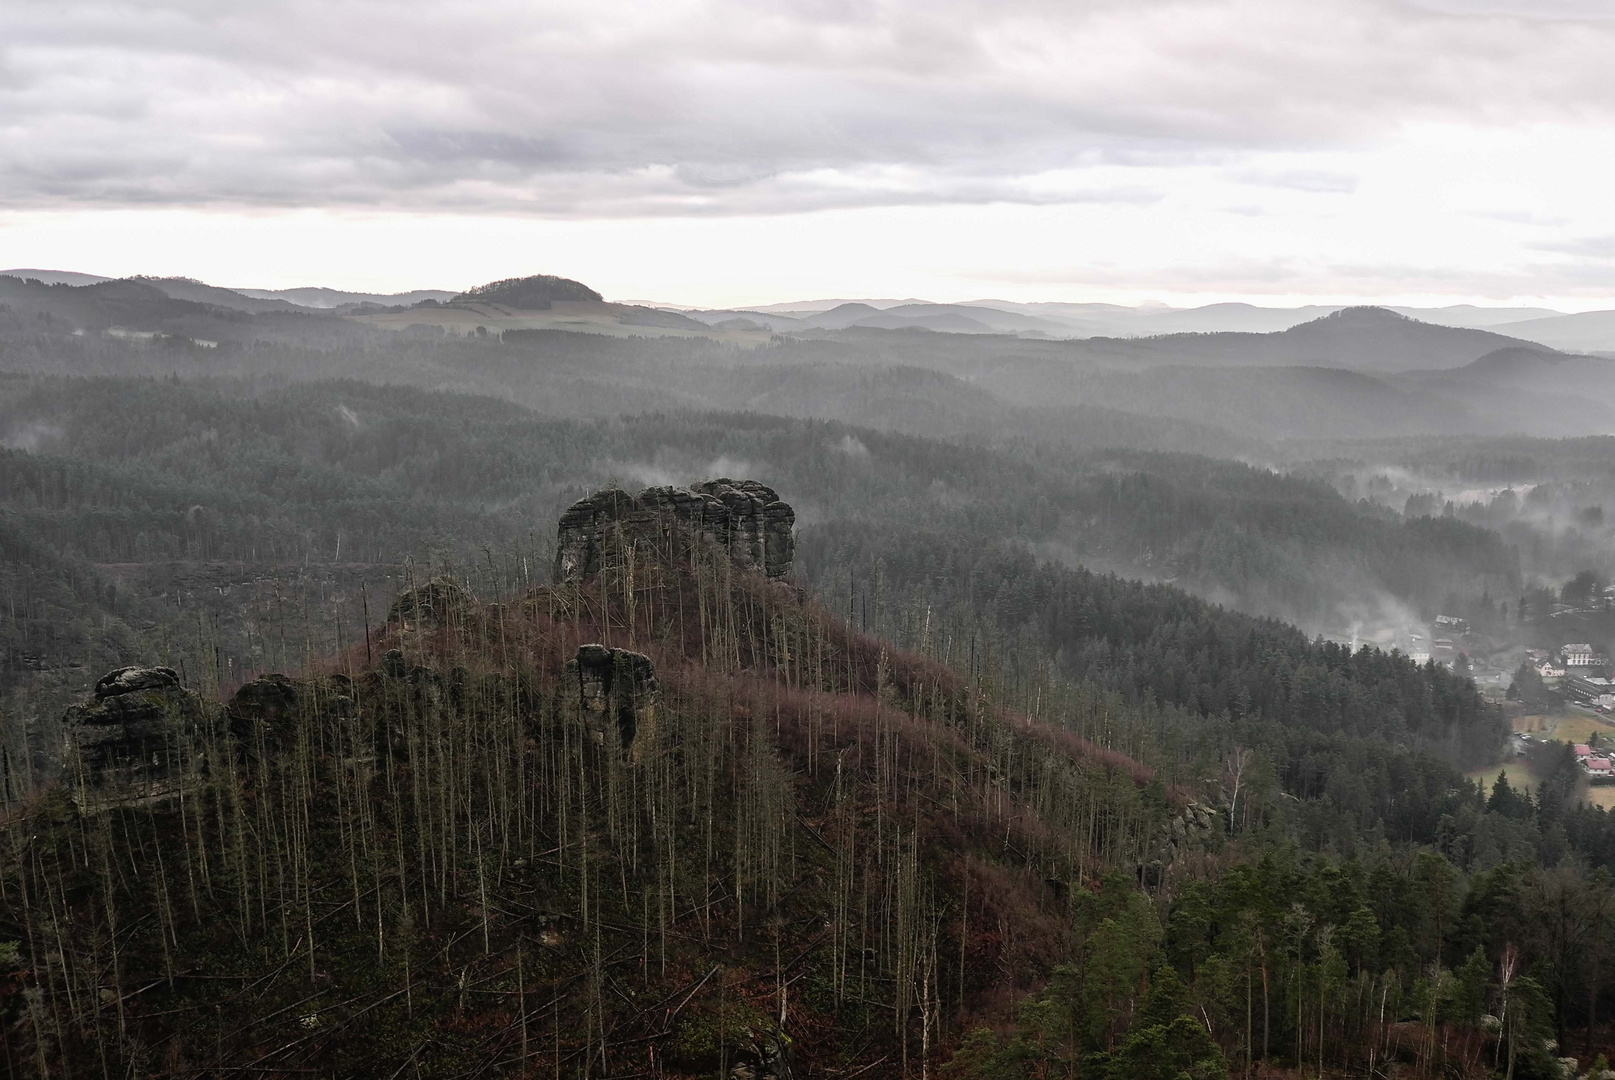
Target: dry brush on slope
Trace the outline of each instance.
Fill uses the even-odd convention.
[[[721,550],[692,541],[680,561],[634,541],[607,551],[595,576],[488,605],[465,590],[429,582],[395,607],[396,619],[301,678],[261,678],[157,755],[166,781],[132,791],[93,769],[43,796],[7,824],[0,935],[19,942],[6,1040],[11,1059],[51,1075],[106,1070],[171,1075],[340,1071],[349,1075],[628,1075],[922,1073],[971,1019],[993,1014],[1072,955],[1067,905],[1107,867],[1134,869],[1158,851],[1168,796],[1136,764],[998,706],[970,678],[851,630],[791,586],[737,567]],[[566,666],[587,643],[647,656],[658,679],[655,721],[625,730],[584,708]]]

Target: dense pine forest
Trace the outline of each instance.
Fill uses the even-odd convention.
[[[429,327],[393,332],[306,312],[245,315],[119,283],[96,294],[0,281],[0,700],[6,853],[0,865],[0,1013],[7,1075],[232,1075],[945,1078],[1340,1076],[1559,1077],[1615,1053],[1609,968],[1615,819],[1585,802],[1580,765],[1559,743],[1530,749],[1534,785],[1493,767],[1510,751],[1505,711],[1459,670],[1349,641],[1358,627],[1459,612],[1500,633],[1550,628],[1559,570],[1585,567],[1602,529],[1599,446],[1512,440],[1282,444],[1289,422],[1240,434],[1112,397],[1037,401],[1033,376],[1062,360],[1041,342],[936,343],[915,332],[805,333],[746,349],[701,337],[609,338],[542,330],[455,338]],[[582,581],[557,576],[557,521],[583,495],[722,477],[760,479],[794,508],[794,565],[770,581],[710,543],[623,540]],[[108,749],[83,733],[110,716],[162,718],[160,741]],[[1175,376],[1133,370],[1101,384],[1169,386]],[[598,644],[610,674],[584,675]]]

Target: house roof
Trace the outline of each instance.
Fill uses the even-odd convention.
[[[1601,757],[1592,757],[1586,760],[1586,766],[1588,771],[1599,772],[1607,772],[1611,770],[1611,764],[1609,759]]]
[[[1591,755],[1592,751],[1588,744],[1574,744],[1574,752],[1577,757],[1587,757]]]

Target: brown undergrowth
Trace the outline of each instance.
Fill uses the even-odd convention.
[[[997,704],[964,674],[851,629],[793,587],[738,572],[707,552],[684,566],[628,556],[583,586],[544,587],[496,604],[445,588],[292,682],[284,707],[226,710],[220,728],[180,754],[173,802],[82,811],[64,790],[12,823],[0,918],[24,955],[6,1046],[45,1073],[105,1067],[134,1075],[260,1074],[637,1076],[726,1074],[736,1065],[769,1074],[890,1076],[929,1071],[970,1024],[999,1018],[1071,954],[1071,899],[1110,869],[1130,873],[1150,856],[1173,798],[1140,763]],[[662,693],[658,723],[635,755],[585,725],[564,690],[563,665],[587,642],[641,651],[654,661]]]

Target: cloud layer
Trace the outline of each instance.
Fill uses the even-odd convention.
[[[370,288],[434,287],[543,270],[582,276],[611,294],[717,304],[827,294],[1205,299],[1531,300],[1582,307],[1615,305],[1615,211],[1606,179],[1615,173],[1615,17],[1605,0],[483,0],[11,0],[0,16],[0,265],[72,265],[101,272],[194,273],[244,285],[328,283]]]
[[[1512,128],[1543,124],[1608,125],[1615,108],[1615,87],[1601,70],[1615,51],[1615,23],[1593,19],[1590,0],[1509,5],[1501,0],[1064,0],[746,0],[624,2],[228,0],[20,0],[0,7],[0,204],[12,209],[96,205],[351,206],[599,217],[767,213],[834,207],[968,203],[1147,202],[1161,195],[1161,170],[1224,165],[1239,182],[1326,194],[1353,191],[1356,177],[1301,163],[1286,171],[1250,164],[1252,155],[1363,150],[1427,123]]]

